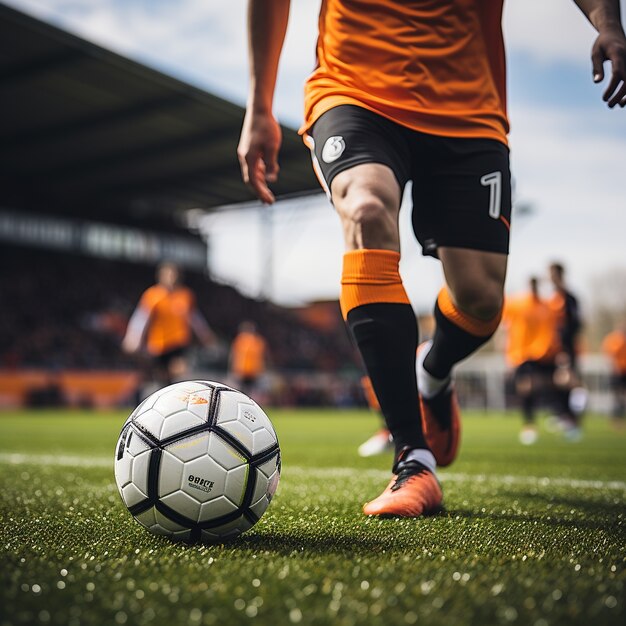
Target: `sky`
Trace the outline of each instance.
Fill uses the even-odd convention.
[[[571,287],[580,295],[584,306],[593,307],[594,285],[613,272],[626,272],[626,109],[609,110],[601,100],[602,86],[592,84],[589,56],[595,32],[571,0],[506,0],[503,24],[507,44],[511,159],[516,204],[530,206],[533,211],[513,218],[507,294],[523,290],[531,273],[546,276],[545,266],[554,259],[565,263]],[[247,86],[246,1],[242,0],[6,0],[4,2],[113,50],[244,105]],[[250,295],[269,294],[277,302],[288,304],[338,297],[342,250],[342,240],[338,218],[324,196],[274,208],[269,218],[275,229],[273,255],[261,244],[267,233],[268,215],[254,208],[210,218],[204,223],[209,233],[211,271],[216,278],[232,283]],[[275,114],[281,122],[297,129],[301,120],[303,83],[313,66],[319,0],[292,0],[289,28],[282,57],[275,99]],[[404,206],[401,214],[402,274],[410,297],[417,311],[429,311],[443,279],[438,262],[422,257],[408,226],[410,207]],[[621,0],[622,14],[626,14],[626,0]]]

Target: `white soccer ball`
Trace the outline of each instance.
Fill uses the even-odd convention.
[[[217,541],[237,536],[254,525],[266,510],[277,488],[280,474],[280,451],[275,431],[269,418],[255,402],[243,393],[220,383],[207,381],[191,381],[177,383],[156,391],[141,403],[125,422],[117,444],[115,462],[115,478],[123,502],[138,522],[154,533],[175,539]]]

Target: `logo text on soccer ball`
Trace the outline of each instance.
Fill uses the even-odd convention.
[[[201,490],[207,493],[211,491],[214,485],[214,482],[204,478],[190,474],[188,477],[188,485],[193,488]]]

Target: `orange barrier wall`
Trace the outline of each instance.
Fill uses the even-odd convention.
[[[132,371],[63,371],[53,372],[42,370],[0,370],[0,408],[17,408],[25,405],[29,394],[53,387],[58,388],[63,402],[71,406],[86,405],[105,408],[116,406],[130,398],[139,381],[139,373]]]

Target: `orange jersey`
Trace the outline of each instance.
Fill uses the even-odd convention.
[[[193,294],[187,287],[178,287],[171,291],[160,285],[154,285],[145,291],[141,298],[139,306],[149,314],[147,338],[147,350],[154,355],[159,355],[174,349],[185,346],[191,341],[191,330],[190,317],[195,307],[195,299]]]
[[[602,349],[611,359],[615,372],[621,374],[626,374],[626,333],[619,331],[613,331],[606,336],[602,344]]]
[[[266,343],[264,339],[256,334],[248,332],[242,332],[237,335],[232,344],[231,351],[232,356],[231,365],[231,369],[236,375],[244,377],[257,376],[264,370],[265,366]]]
[[[557,326],[557,319],[555,313],[547,303],[529,294],[506,300],[504,308],[502,322],[507,331],[506,357],[509,364],[515,367],[527,361],[548,361],[554,357],[560,349],[560,343]]]
[[[566,303],[565,298],[563,294],[557,291],[547,301],[552,310],[556,313],[559,319],[559,322],[561,322],[565,316],[565,311]]]
[[[443,136],[490,138],[506,143],[509,126],[506,111],[506,67],[501,23],[503,0],[351,0],[323,0],[320,13],[316,68],[307,80],[305,91],[305,122],[300,132],[305,133],[324,112],[338,105],[347,104],[361,106],[414,130]]]

